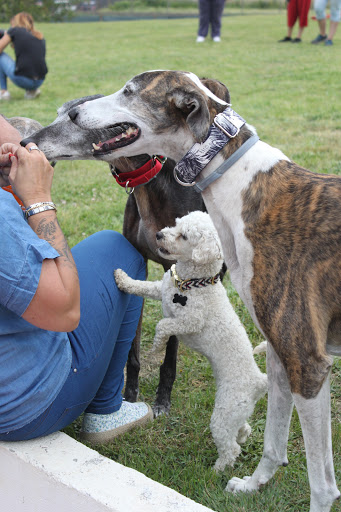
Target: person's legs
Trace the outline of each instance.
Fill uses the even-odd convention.
[[[341,7],[341,0],[331,0],[330,7],[330,24],[328,36],[326,43],[327,45],[327,41],[332,41],[337,29],[338,25],[340,21]]]
[[[112,412],[120,408],[121,400],[120,394],[123,384],[123,374],[128,352],[136,330],[142,305],[142,299],[120,292],[116,285],[113,272],[117,268],[121,268],[135,279],[145,279],[145,263],[142,257],[130,243],[121,234],[110,231],[102,231],[91,236],[74,247],[72,251],[77,267],[80,281],[81,299],[81,321],[76,330],[69,334],[73,357],[69,376],[57,398],[42,415],[24,428],[0,437],[4,440],[13,441],[30,439],[49,434],[65,427],[77,418],[89,405],[98,411]],[[117,340],[120,344],[115,351]]]
[[[10,56],[3,52],[0,55],[0,87],[2,91],[8,90],[7,89],[7,78],[13,79],[11,78],[14,76],[15,66],[15,62]]]
[[[38,89],[44,80],[34,80],[25,76],[15,75],[15,61],[6,53],[2,52],[0,55],[0,86],[1,90],[7,90],[7,77],[18,87],[31,91]]]
[[[208,0],[199,0],[199,22],[198,37],[200,37],[204,38],[207,36],[209,27],[210,13],[210,1]]]
[[[326,14],[325,10],[326,8],[327,0],[314,0],[314,8],[319,28],[319,34],[315,39],[310,42],[313,44],[318,44],[326,40],[327,36],[326,35]]]
[[[212,0],[211,5],[211,33],[212,39],[216,38],[220,38],[222,17],[223,12],[224,8],[225,0]]]
[[[298,17],[298,0],[290,0],[287,7],[287,22],[288,28],[287,37],[291,39],[292,35],[293,29]]]

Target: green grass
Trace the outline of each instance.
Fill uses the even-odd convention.
[[[12,102],[0,104],[1,112],[8,117],[19,115],[35,118],[43,124],[53,122],[58,107],[67,100],[95,93],[110,94],[118,89],[135,74],[150,69],[176,69],[189,70],[199,75],[219,79],[229,87],[234,109],[256,127],[262,140],[278,147],[298,163],[315,171],[341,174],[340,138],[341,134],[341,101],[340,88],[341,28],[336,35],[334,48],[312,46],[310,42],[317,34],[316,22],[311,21],[303,36],[302,45],[276,44],[286,31],[285,10],[280,13],[223,17],[222,44],[218,45],[207,41],[201,45],[195,44],[197,19],[127,22],[38,25],[47,38],[49,72],[39,100],[28,102],[23,100],[23,92],[11,85]],[[303,442],[297,415],[293,416],[288,449],[290,463],[287,468],[281,468],[269,485],[254,495],[229,496],[223,492],[229,478],[234,475],[241,477],[253,471],[261,457],[266,411],[266,398],[260,401],[251,420],[253,432],[234,467],[217,476],[211,469],[217,455],[208,426],[213,406],[215,388],[211,370],[206,360],[181,345],[179,353],[177,378],[172,395],[172,408],[169,417],[159,418],[148,427],[126,435],[99,449],[102,454],[133,468],[218,512],[267,511],[309,511],[309,491]],[[52,196],[58,207],[58,216],[71,245],[98,230],[110,228],[121,231],[126,194],[113,180],[106,165],[87,162],[59,162],[56,168]],[[141,388],[141,398],[153,402],[157,385],[159,360],[149,356],[155,324],[161,317],[160,304],[148,300],[144,319]],[[341,487],[341,441],[340,386],[341,362],[339,358],[334,365],[332,387],[332,401],[334,456],[337,479]],[[228,294],[254,345],[262,339],[238,296],[227,279],[225,283]],[[151,279],[161,277],[161,270],[152,263],[150,270]],[[66,430],[70,435],[77,436],[80,424],[79,420]],[[265,356],[258,356],[259,365],[265,370]],[[335,504],[332,511],[341,510],[340,504]]]

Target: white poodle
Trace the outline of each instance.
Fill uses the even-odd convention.
[[[207,357],[213,369],[217,387],[214,410],[211,419],[210,427],[219,455],[214,467],[218,470],[223,470],[226,465],[232,465],[240,452],[239,443],[245,442],[252,429],[246,422],[252,413],[256,402],[267,392],[267,376],[260,371],[253,357],[251,344],[244,328],[229,301],[225,290],[219,278],[219,274],[223,261],[222,250],[218,235],[208,214],[197,211],[176,220],[176,227],[166,228],[156,234],[158,249],[162,256],[178,262],[164,276],[162,281],[151,282],[132,280],[126,273],[119,269],[114,272],[118,287],[125,292],[162,301],[164,318],[157,323],[153,348],[162,348],[171,335],[176,335],[187,345]]]

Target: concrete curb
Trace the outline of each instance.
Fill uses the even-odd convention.
[[[36,440],[10,443],[0,442],[0,497],[1,509],[10,512],[89,512],[212,512],[211,510],[152,480],[140,473],[110,460],[61,432]]]

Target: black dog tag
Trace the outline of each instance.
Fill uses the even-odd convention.
[[[173,301],[173,303],[179,303],[183,306],[185,306],[187,301],[187,297],[180,295],[176,293],[174,296]]]

